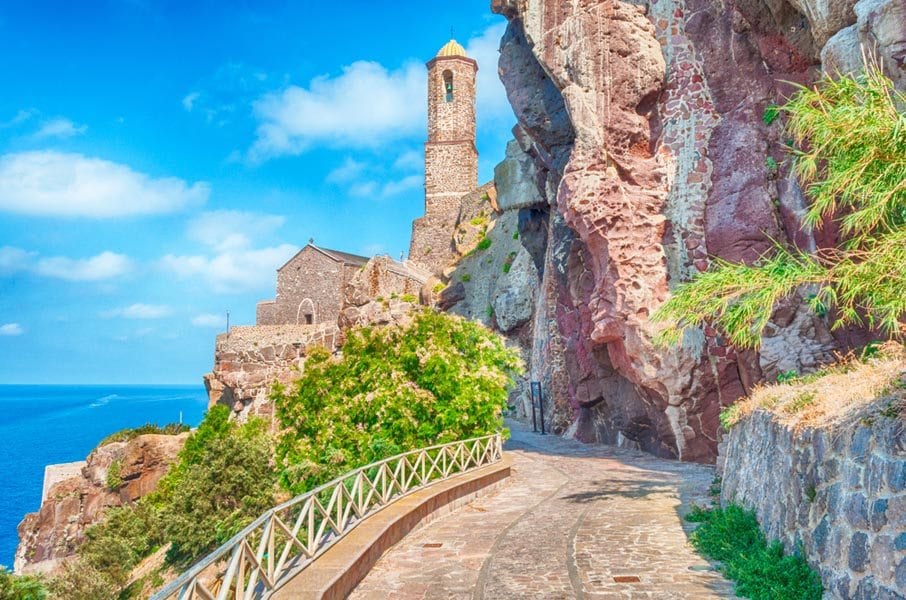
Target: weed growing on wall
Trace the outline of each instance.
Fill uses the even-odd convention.
[[[309,355],[303,376],[288,388],[276,388],[273,398],[283,432],[276,450],[282,484],[295,493],[301,493],[357,467],[415,448],[493,433],[502,429],[502,414],[513,375],[522,369],[518,353],[506,347],[502,338],[478,323],[442,313],[424,310],[409,326],[351,329],[339,359],[325,350]]]

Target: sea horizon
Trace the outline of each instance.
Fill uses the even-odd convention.
[[[2,383],[0,389],[0,434],[11,450],[9,459],[0,473],[0,485],[6,492],[0,499],[0,564],[12,568],[18,537],[16,528],[26,514],[39,510],[45,467],[50,464],[66,463],[84,460],[103,438],[117,430],[149,423],[163,424],[180,421],[194,427],[199,423],[207,406],[207,396],[203,385],[174,383],[164,384],[151,383],[107,384],[87,383],[77,384],[40,384]]]

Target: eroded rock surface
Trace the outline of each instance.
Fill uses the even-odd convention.
[[[604,0],[579,3],[556,0],[495,0],[492,7],[511,21],[501,44],[499,69],[518,120],[507,159],[529,157],[535,165],[517,159],[498,171],[500,205],[518,207],[522,197],[534,213],[520,218],[519,229],[545,233],[520,240],[535,261],[540,280],[531,321],[531,379],[543,382],[552,429],[585,440],[618,443],[688,460],[714,461],[720,408],[734,402],[753,383],[787,370],[806,371],[828,360],[846,337],[829,333],[825,319],[809,311],[798,298],[776,312],[762,355],[734,350],[711,328],[690,332],[679,348],[663,349],[651,343],[657,329],[649,320],[672,286],[709,267],[711,257],[751,262],[780,240],[808,250],[835,242],[832,234],[818,238],[801,226],[805,198],[784,164],[782,123],[765,117],[765,108],[782,102],[792,89],[787,81],[808,83],[820,76],[822,49],[840,32],[854,27],[854,40],[872,43],[885,59],[885,68],[897,79],[904,55],[902,1],[867,0],[833,3],[792,0],[716,3],[705,0],[626,2]],[[835,56],[851,65],[859,44],[839,44]],[[537,193],[525,190],[526,180],[534,182]]]

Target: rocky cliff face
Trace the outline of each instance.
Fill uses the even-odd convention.
[[[633,445],[662,455],[709,462],[716,457],[717,415],[721,407],[733,402],[754,382],[786,370],[807,370],[826,360],[839,342],[827,332],[826,323],[794,300],[779,310],[760,354],[735,352],[711,329],[689,333],[680,348],[666,350],[653,346],[651,315],[664,300],[669,287],[708,267],[710,258],[751,261],[770,248],[773,238],[808,248],[832,242],[802,230],[798,218],[806,204],[801,191],[783,167],[781,124],[764,117],[767,106],[781,103],[791,88],[781,81],[810,82],[820,74],[822,58],[840,68],[858,67],[859,41],[875,45],[895,79],[902,81],[906,51],[906,22],[900,0],[868,0],[831,3],[791,0],[716,3],[705,0],[650,0],[646,2],[538,0],[495,0],[492,7],[511,21],[502,42],[499,69],[520,125],[515,132],[519,147],[532,164],[521,164],[519,181],[530,181],[536,189],[515,194],[530,199],[520,211],[519,227],[525,249],[535,259],[540,285],[535,295],[531,331],[531,377],[544,383],[553,430],[587,440]],[[497,181],[501,199],[507,194]]]
[[[54,484],[49,490],[38,512],[27,514],[18,527],[19,541],[14,566],[16,573],[53,573],[62,560],[74,554],[75,550],[84,539],[85,530],[100,520],[107,509],[132,502],[154,490],[182,448],[189,434],[177,435],[143,434],[127,442],[116,442],[99,447],[90,454],[80,474]],[[114,464],[119,473],[116,478],[108,476]]]

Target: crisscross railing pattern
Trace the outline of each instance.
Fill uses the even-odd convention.
[[[499,433],[412,451],[361,467],[315,489],[272,508],[216,550],[153,596],[151,600],[213,600],[266,598],[339,540],[366,517],[403,496],[432,483],[499,461],[502,456],[502,441]]]

